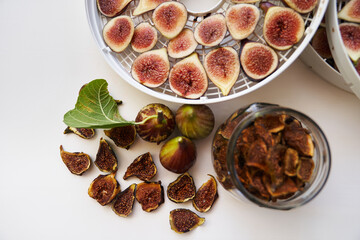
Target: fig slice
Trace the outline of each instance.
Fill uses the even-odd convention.
[[[205,222],[205,218],[202,218],[190,210],[181,208],[177,209],[175,209],[170,212],[169,220],[172,231],[173,230],[177,233],[183,233],[188,232],[197,227],[201,225]]]
[[[315,9],[319,1],[320,0],[282,0],[286,5],[298,12],[302,14],[305,14],[310,12]]]
[[[175,181],[170,183],[167,189],[167,195],[170,200],[177,203],[181,203],[186,202],[194,198],[195,197],[196,189],[193,179],[187,172],[178,177]]]
[[[108,175],[100,175],[96,178],[94,179],[89,188],[88,191],[89,196],[94,199],[100,204],[104,206],[105,205],[111,202],[120,191],[120,186],[115,177],[115,172],[112,173]]]
[[[124,175],[123,179],[125,180],[129,178],[130,177],[135,176],[139,178],[140,180],[145,181],[149,181],[156,175],[157,171],[157,169],[154,163],[151,155],[149,151],[146,153],[141,155],[136,158],[130,165],[127,169]]]
[[[307,182],[310,181],[315,165],[314,166],[314,161],[310,158],[301,158],[299,162],[299,165],[297,171],[297,177],[303,181],[303,182]]]
[[[312,140],[312,137],[307,133],[306,129],[302,128],[301,125],[298,125],[297,122],[290,122],[292,123],[286,125],[284,130],[283,133],[283,137],[286,143],[291,147],[298,151],[299,155],[312,157],[314,153],[314,144]]]
[[[172,1],[170,2],[165,2],[159,5],[154,11],[152,17],[153,22],[155,26],[161,34],[165,37],[169,39],[173,39],[181,32],[185,25],[187,21],[188,17],[187,9],[183,4],[179,2]]]
[[[314,36],[311,42],[311,44],[315,51],[323,58],[328,59],[332,58],[332,56],[328,41],[327,37],[326,28],[322,27],[319,27]]]
[[[351,22],[360,23],[360,0],[351,0],[346,4],[338,14],[338,18]]]
[[[265,9],[266,13],[264,21],[263,31],[264,37],[266,41],[269,45],[275,49],[280,50],[286,50],[290,48],[295,44],[299,42],[302,37],[303,37],[305,28],[304,25],[304,21],[300,14],[290,8],[274,6],[268,7],[267,2],[260,4],[261,8]]]
[[[288,148],[285,153],[284,158],[284,171],[286,175],[291,176],[296,176],[297,172],[297,166],[299,161],[298,152],[295,150],[291,148]]]
[[[208,87],[208,82],[206,73],[204,68],[200,61],[197,53],[193,53],[193,54],[175,64],[172,68],[170,72],[169,78],[169,82],[171,90],[178,95],[185,98],[194,99],[201,97],[206,91]]]
[[[158,38],[156,29],[148,23],[147,22],[143,22],[136,26],[135,28],[133,37],[131,41],[131,45],[133,50],[137,52],[142,53],[150,50],[156,45]]]
[[[62,144],[60,147],[60,155],[64,163],[70,172],[76,175],[81,175],[86,171],[88,170],[91,164],[91,160],[89,155],[82,152],[81,153],[77,152],[72,153],[64,150]]]
[[[352,61],[356,62],[360,57],[360,26],[359,24],[351,23],[342,23],[339,25],[342,38],[344,44],[348,54]]]
[[[120,16],[112,19],[108,22],[106,24],[103,29],[103,36],[105,43],[109,46],[112,51],[119,53],[125,50],[130,43],[134,33],[134,26],[133,22],[131,18],[127,16]]]
[[[100,13],[107,17],[113,17],[119,15],[122,11],[132,0],[97,0],[97,6]]]
[[[114,203],[112,207],[113,211],[118,215],[122,217],[127,217],[132,211],[133,205],[135,201],[135,196],[136,184],[132,184],[126,189],[118,194],[115,199]]]
[[[240,66],[239,57],[236,51],[231,47],[220,47],[222,48],[215,49],[209,52],[206,56],[204,62],[204,66],[207,74],[209,78],[221,91],[224,96],[227,96],[238,78],[240,71]]]
[[[169,56],[173,58],[182,58],[187,56],[194,52],[198,45],[194,37],[194,34],[192,30],[186,28],[184,29],[183,29],[181,33],[174,38],[169,41],[167,48]]]
[[[170,65],[167,53],[166,48],[160,48],[162,49],[153,50],[140,54],[134,61],[132,66],[132,70],[131,72],[134,79],[144,85],[151,88],[155,88],[160,86],[167,80],[169,73],[170,69]]]
[[[95,134],[95,130],[91,128],[80,128],[68,127],[64,130],[64,134],[73,133],[81,137],[82,138],[87,139],[91,139]]]
[[[217,185],[215,178],[211,175],[209,173],[210,179],[201,186],[197,191],[194,199],[193,200],[193,205],[196,210],[200,212],[206,212],[210,210],[214,203],[217,198],[218,198]]]
[[[168,1],[170,0],[140,0],[138,5],[133,12],[133,15],[136,16],[140,15],[146,12],[153,10],[159,5],[164,2]]]
[[[234,40],[241,40],[246,38],[253,33],[258,22],[260,17],[260,12],[258,8],[254,5],[250,4],[238,4],[230,7],[226,12],[226,23],[229,31]]]
[[[136,138],[136,129],[134,125],[128,125],[130,126],[116,127],[108,130],[104,130],[105,135],[111,139],[115,144],[117,146],[122,148],[129,149],[130,147],[134,142]]]
[[[218,45],[224,38],[226,34],[227,30],[225,18],[223,15],[219,14],[215,14],[204,19],[196,26],[194,33],[195,40],[200,44],[210,47]]]
[[[100,171],[105,172],[112,172],[116,171],[118,166],[118,162],[116,156],[114,152],[108,143],[105,139],[101,138],[98,150],[96,157],[96,160],[94,161],[95,165],[99,168]]]
[[[231,0],[231,2],[236,3],[255,3],[261,1],[259,0]]]
[[[251,80],[255,81],[259,81],[265,78],[275,71],[278,65],[279,59],[278,61],[278,56],[275,51],[271,48],[261,43],[253,42],[246,42],[242,47],[240,58],[241,66],[244,72]]]
[[[136,199],[141,205],[143,210],[147,212],[150,212],[157,209],[164,201],[164,197],[163,188],[161,185],[161,181],[157,181],[159,182],[145,182],[138,184],[136,192]]]

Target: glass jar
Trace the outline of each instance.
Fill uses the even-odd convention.
[[[295,110],[268,103],[254,103],[244,108],[242,108],[233,113],[217,130],[214,137],[212,145],[213,164],[218,180],[224,188],[230,192],[238,199],[244,200],[262,207],[283,210],[288,210],[305,204],[314,198],[319,193],[326,183],[330,171],[331,161],[330,149],[326,137],[318,125],[311,119],[307,116]],[[237,169],[242,164],[234,163],[239,150],[237,143],[244,129],[254,125],[254,121],[259,117],[279,115],[278,114],[285,116],[293,122],[294,119],[301,123],[301,126],[308,135],[310,135],[313,143],[313,154],[312,158],[313,164],[313,168],[311,176],[306,182],[302,182],[302,187],[294,193],[283,197],[275,198],[266,199],[258,197],[249,191],[248,185],[243,184],[239,177]],[[297,180],[300,177],[297,169],[295,178],[284,175],[284,178],[289,178]],[[284,138],[279,133],[282,143],[286,144]],[[303,156],[299,161],[305,159]],[[262,183],[263,187],[266,184]]]

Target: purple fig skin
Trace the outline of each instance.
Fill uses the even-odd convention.
[[[171,110],[166,106],[162,104],[158,103],[154,103],[146,106],[141,109],[138,114],[135,120],[137,123],[145,121],[144,123],[136,125],[136,130],[139,136],[144,140],[150,142],[155,142],[158,144],[167,138],[171,135],[175,128],[175,117]]]
[[[265,13],[267,12],[270,7],[274,7],[275,5],[269,2],[261,2],[259,6],[260,6],[260,7],[264,12]]]
[[[197,153],[196,152],[196,147],[194,143],[188,138],[183,136],[179,136],[172,139],[166,142],[162,147],[160,151],[160,161],[163,167],[172,172],[177,173],[184,173],[193,166],[195,162]]]

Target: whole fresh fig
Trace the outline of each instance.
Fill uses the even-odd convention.
[[[178,136],[166,142],[162,147],[160,151],[160,161],[163,166],[168,170],[175,173],[184,173],[191,167],[192,167],[195,162],[196,158],[196,148],[194,143],[190,139],[183,136]]]
[[[193,139],[199,139],[207,137],[212,131],[214,127],[215,119],[214,115],[212,111],[208,106],[204,105],[193,105],[185,104],[178,109],[176,113],[175,119],[177,126],[182,134],[187,137]]]
[[[138,134],[143,140],[151,142],[155,142],[158,144],[162,141],[169,137],[174,130],[175,126],[175,119],[174,115],[170,109],[166,106],[162,104],[158,103],[153,103],[155,104],[150,104],[142,108],[139,112],[135,120],[136,122],[141,124],[136,125],[136,130]]]

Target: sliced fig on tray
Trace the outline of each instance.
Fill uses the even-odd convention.
[[[152,17],[155,26],[163,36],[169,39],[175,38],[183,29],[187,21],[188,15],[186,7],[182,3],[176,2],[164,2],[157,7],[154,11]]]
[[[339,25],[342,38],[344,44],[348,54],[352,61],[356,62],[360,57],[360,26],[359,24],[351,23],[343,23]]]
[[[193,31],[189,29],[186,28],[182,30],[182,32],[177,36],[169,41],[167,49],[168,51],[169,56],[173,58],[182,58],[187,56],[194,52],[198,44],[195,39]]]
[[[254,5],[250,4],[237,4],[229,8],[226,12],[226,23],[229,31],[232,37],[236,40],[241,40],[247,38],[255,29],[260,17],[260,12],[258,8]]]
[[[259,0],[231,0],[231,2],[236,3],[255,3],[261,1]]]
[[[170,0],[140,0],[138,5],[134,11],[133,10],[133,15],[136,16],[140,15],[146,12],[150,11],[154,9],[159,5],[164,2],[168,1]]]
[[[308,13],[312,11],[317,5],[319,1],[320,0],[282,0],[286,5],[298,12],[302,14]]]
[[[330,48],[328,42],[326,30],[324,27],[319,27],[314,36],[311,42],[311,44],[315,51],[323,58],[327,59],[332,58],[332,56]]]
[[[219,14],[215,14],[215,15],[210,16],[201,21],[196,27],[194,33],[195,38],[198,43],[210,47],[218,45],[224,38],[227,30],[225,18],[223,15]]]
[[[133,63],[131,72],[134,79],[144,85],[148,87],[153,88],[157,87],[163,84],[167,80],[169,73],[170,69],[170,65],[167,53],[166,48],[161,49],[153,50],[143,53],[136,58]]]
[[[97,0],[97,5],[98,9],[101,13],[102,14],[107,17],[113,17],[119,15],[124,9],[132,0]]]
[[[346,4],[338,14],[338,18],[348,21],[353,22],[360,23],[360,0],[351,0]]]
[[[156,29],[146,22],[142,22],[144,23],[141,23],[135,27],[134,34],[131,43],[132,49],[137,52],[142,53],[150,50],[156,45],[158,38]]]
[[[106,44],[110,47],[112,51],[119,53],[126,49],[127,47],[130,43],[134,33],[134,26],[133,22],[131,18],[127,16],[120,16],[110,20],[104,27],[103,30],[103,37]]]
[[[173,66],[170,72],[169,78],[169,82],[171,90],[178,95],[185,98],[194,99],[201,97],[206,91],[208,87],[208,83],[207,76],[205,70],[198,57],[198,53],[193,53],[188,57],[180,61]]]
[[[231,89],[238,78],[240,71],[240,65],[239,58],[237,52],[233,48],[229,47],[223,47],[210,51],[206,56],[204,62],[204,66],[208,76],[213,83],[219,88],[224,96],[228,95]]]

